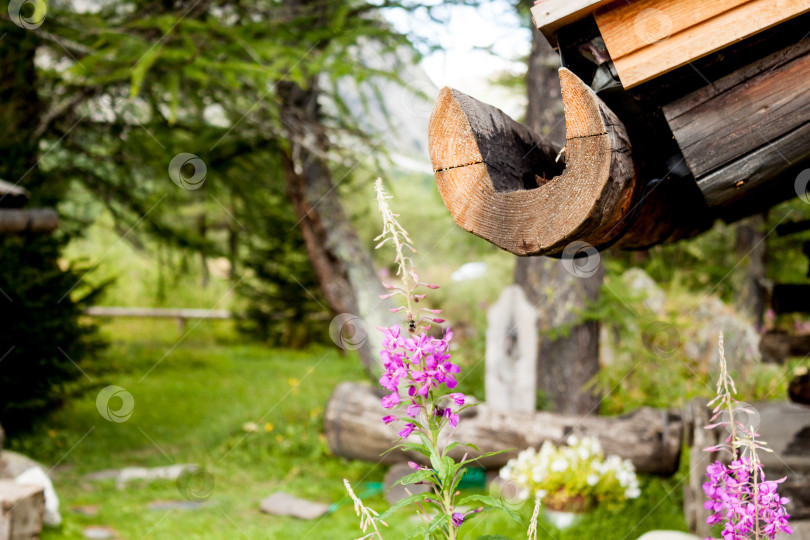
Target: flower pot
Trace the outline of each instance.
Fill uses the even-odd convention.
[[[582,519],[584,515],[583,513],[564,511],[552,510],[544,507],[544,513],[546,520],[561,530],[566,529],[579,523]]]

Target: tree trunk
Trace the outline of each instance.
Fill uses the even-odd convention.
[[[346,216],[324,157],[328,144],[320,118],[317,83],[313,80],[308,88],[303,88],[296,83],[284,81],[277,86],[282,100],[281,117],[289,143],[289,151],[282,156],[288,193],[297,214],[309,257],[321,288],[331,308],[338,314],[346,313],[359,316],[365,328],[346,329],[352,332],[365,332],[365,340],[361,335],[358,349],[365,371],[374,378],[380,367],[379,352],[382,347],[381,335],[374,329],[399,322],[388,310],[389,304],[378,297],[385,292],[373,266],[369,252],[361,242]]]
[[[538,351],[538,389],[554,411],[570,414],[594,414],[598,412],[600,398],[583,387],[599,370],[599,325],[595,321],[572,326],[569,335],[555,339],[541,335]],[[578,277],[567,269],[564,261],[542,257],[521,257],[516,262],[515,283],[522,287],[527,297],[540,310],[539,329],[542,333],[576,321],[576,312],[597,298],[604,274],[601,266],[589,277]],[[538,30],[534,29],[527,79],[528,101],[526,124],[531,130],[557,138],[554,142],[564,142],[564,118],[560,104],[554,53]]]
[[[747,259],[748,263],[738,299],[738,305],[752,320],[758,329],[763,327],[763,319],[767,298],[767,290],[765,286],[767,255],[767,243],[765,233],[765,214],[758,214],[742,221],[737,225],[736,236],[736,248],[737,256],[741,259]]]

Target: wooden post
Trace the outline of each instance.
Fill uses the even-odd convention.
[[[42,522],[44,511],[44,489],[40,486],[19,484],[11,480],[0,480],[0,540],[38,540],[42,527]]]
[[[5,234],[17,234],[29,232],[38,233],[54,231],[58,226],[59,221],[58,216],[55,210],[48,208],[41,209],[4,209],[0,210],[0,235]]]

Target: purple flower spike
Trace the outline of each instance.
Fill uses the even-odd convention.
[[[414,424],[410,423],[409,423],[405,425],[405,426],[398,434],[401,438],[405,438],[409,436],[414,430],[415,428]]]
[[[382,398],[381,401],[382,406],[387,409],[391,409],[400,403],[400,398],[397,392],[391,394]]]

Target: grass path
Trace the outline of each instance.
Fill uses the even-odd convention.
[[[225,539],[349,539],[358,537],[357,520],[343,490],[342,478],[349,478],[360,493],[364,482],[380,482],[385,468],[331,456],[322,435],[323,408],[333,387],[342,380],[363,380],[363,374],[355,357],[342,357],[331,349],[313,347],[303,351],[273,350],[260,345],[238,343],[223,323],[207,323],[195,328],[178,345],[175,325],[155,322],[115,322],[104,327],[113,343],[99,364],[86,367],[88,388],[23,438],[10,441],[10,446],[51,466],[55,465],[56,488],[62,500],[63,527],[45,531],[43,540],[81,539],[84,526],[109,525],[126,540]],[[557,538],[634,539],[650,528],[684,528],[680,508],[680,489],[677,480],[645,479],[645,497],[621,509],[601,510],[579,528],[547,536]],[[87,472],[129,466],[160,466],[193,462],[203,467],[214,479],[213,491],[205,506],[190,510],[150,510],[147,505],[156,501],[183,500],[175,481],[134,482],[119,490],[112,481],[90,482],[82,478]],[[335,512],[313,523],[261,514],[258,510],[259,500],[280,489],[304,498],[329,503],[344,502]],[[132,393],[135,408],[129,420],[118,423],[105,420],[95,406],[99,389],[112,384]],[[462,538],[497,533],[525,539],[525,529],[492,514],[471,522]],[[392,539],[406,538],[413,527],[410,513],[404,512],[390,520]],[[69,510],[74,505],[98,505],[98,514],[89,518]],[[381,496],[372,496],[366,503],[379,510],[386,508]],[[121,407],[120,397],[110,400],[111,411]]]

